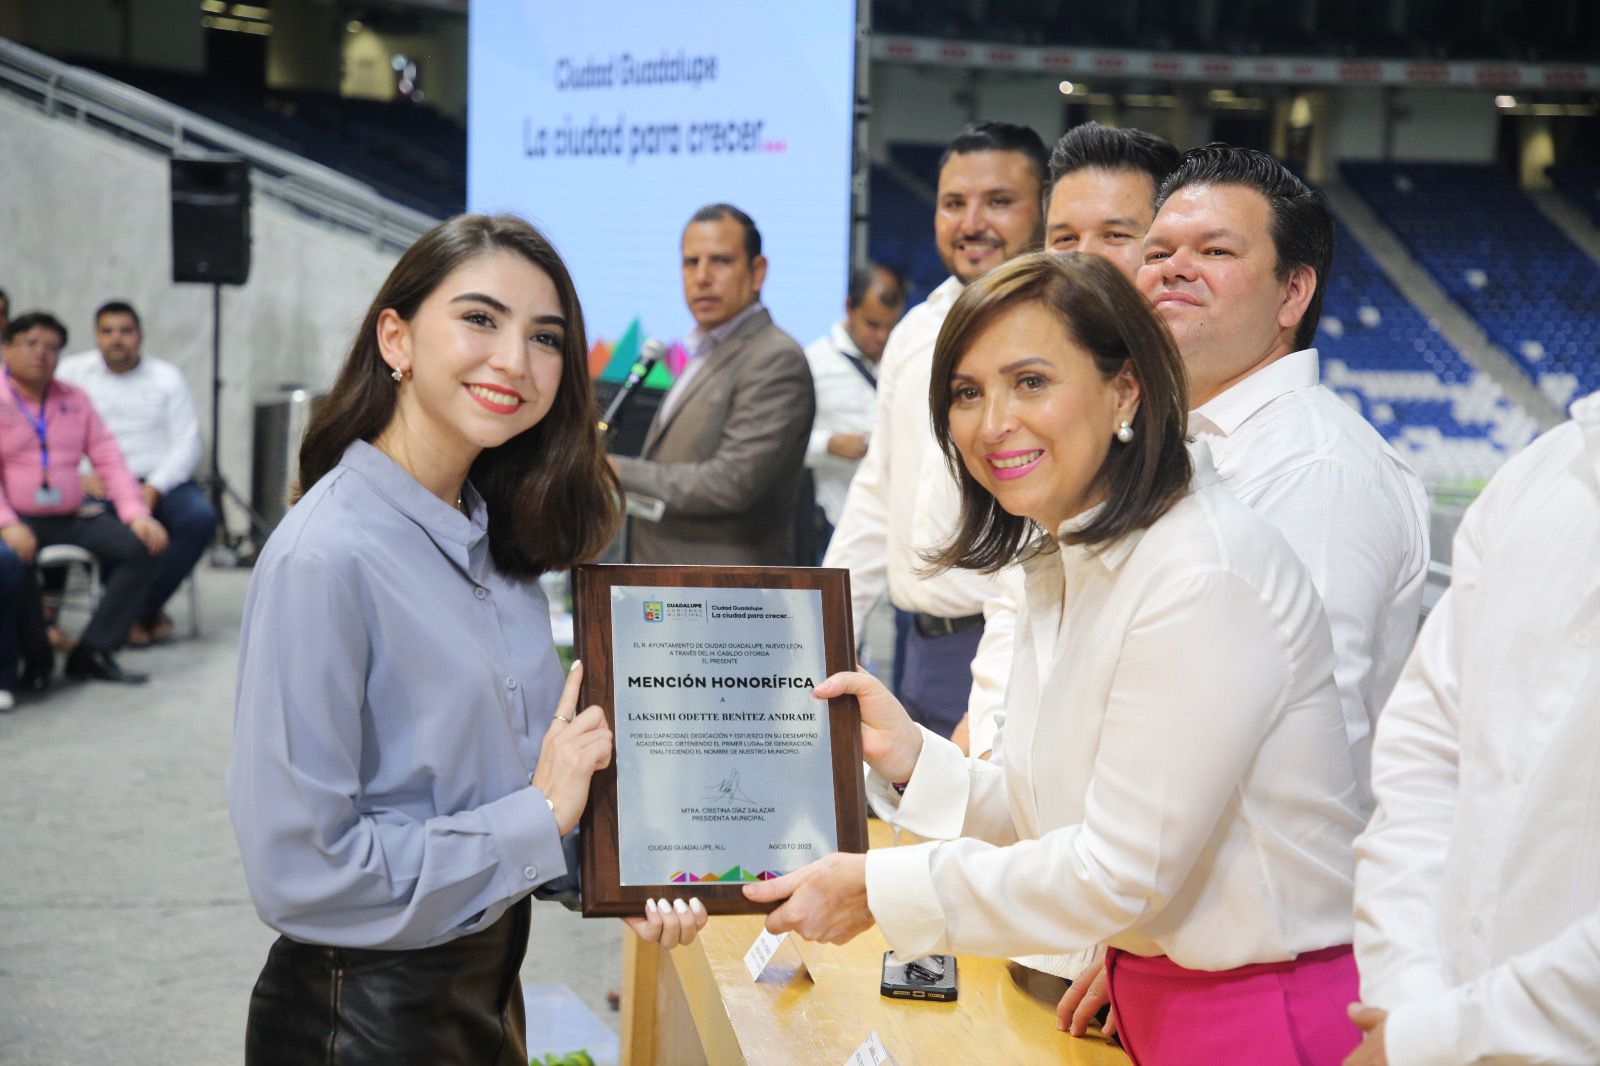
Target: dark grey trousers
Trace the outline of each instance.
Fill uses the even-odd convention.
[[[134,533],[111,512],[88,517],[75,516],[43,517],[20,516],[43,548],[61,543],[79,546],[93,554],[109,574],[100,601],[83,633],[79,637],[79,644],[89,650],[114,651],[122,646],[144,603],[145,597],[159,571],[161,556],[150,554]],[[25,648],[38,644],[30,636],[42,637],[43,620],[38,602],[40,594],[36,579],[24,582],[24,601],[21,622],[25,632],[20,643]],[[32,635],[25,631],[33,625],[42,631]]]

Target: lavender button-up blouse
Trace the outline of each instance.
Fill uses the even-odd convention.
[[[528,783],[564,681],[552,643],[547,601],[536,581],[512,580],[498,573],[489,557],[485,506],[474,494],[471,520],[435,497],[373,446],[357,441],[292,509],[268,541],[252,575],[240,641],[234,749],[226,790],[249,890],[262,921],[296,940],[347,947],[420,948],[484,929],[535,887],[567,872],[556,825],[542,794]]]

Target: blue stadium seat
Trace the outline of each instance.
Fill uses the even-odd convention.
[[[1454,301],[1474,316],[1490,338],[1518,361],[1554,404],[1564,407],[1570,400],[1600,387],[1600,267],[1568,238],[1504,173],[1490,165],[1346,162],[1340,170]]]
[[[869,173],[868,249],[870,257],[905,274],[910,285],[909,303],[919,302],[948,276],[934,244],[932,228],[934,206],[928,198],[909,187],[886,168],[874,164]]]
[[[1359,410],[1432,488],[1469,488],[1486,479],[1510,455],[1530,441],[1538,428],[1530,417],[1507,399],[1493,380],[1471,365],[1399,291],[1342,224],[1335,218],[1335,253],[1317,339],[1324,382]]]
[[[1546,173],[1557,190],[1587,215],[1596,226],[1600,228],[1600,167],[1552,165],[1546,168]]]

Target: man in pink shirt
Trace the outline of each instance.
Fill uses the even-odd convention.
[[[30,653],[24,688],[42,688],[50,673],[48,652],[40,663],[43,624],[33,566],[39,548],[62,543],[78,545],[95,554],[107,576],[103,597],[64,667],[68,678],[142,683],[148,676],[124,671],[112,655],[123,643],[158,569],[158,555],[168,544],[165,529],[152,518],[114,440],[81,390],[54,380],[55,365],[67,338],[64,326],[48,313],[33,312],[13,318],[3,330],[4,371],[0,389],[0,575],[21,565],[27,571],[21,585],[20,618],[0,619],[0,691],[6,692],[22,646]],[[117,513],[78,514],[83,498],[77,467],[86,455]]]

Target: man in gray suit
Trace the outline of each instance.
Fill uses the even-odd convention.
[[[691,356],[651,422],[640,458],[612,457],[624,490],[662,505],[659,520],[635,518],[629,524],[629,560],[636,563],[785,565],[796,562],[793,537],[806,449],[814,411],[812,379],[800,344],[773,324],[759,298],[767,267],[758,230],[746,212],[720,202],[697,210],[683,231],[682,266],[685,299],[697,324],[684,339]]]

